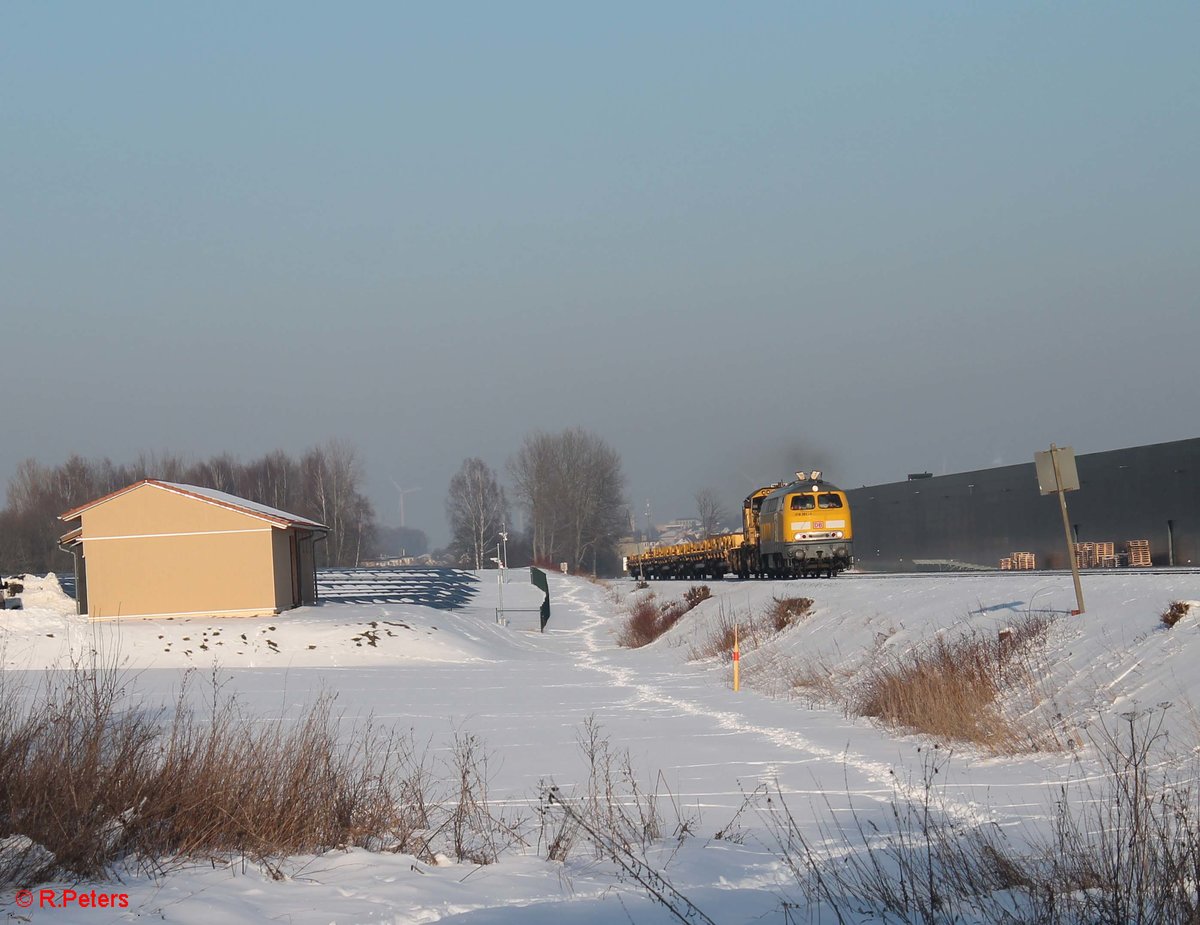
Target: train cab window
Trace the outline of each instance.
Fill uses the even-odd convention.
[[[810,510],[814,508],[815,504],[815,498],[811,495],[796,495],[791,498],[791,510]]]
[[[844,507],[841,498],[835,494],[821,494],[818,498],[818,506],[823,509],[838,508]]]

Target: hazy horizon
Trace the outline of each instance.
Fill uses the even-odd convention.
[[[500,472],[527,432],[580,426],[603,437],[622,455],[633,512],[650,502],[656,522],[692,515],[696,490],[713,487],[733,510],[749,489],[813,466],[846,487],[1023,462],[1053,441],[1082,453],[1196,437],[1195,373],[1200,324],[1200,72],[1195,52],[1200,6],[1030,5],[811,6],[787,3],[443,6],[278,4],[178,6],[9,3],[0,10],[0,76],[7,143],[0,150],[0,303],[5,321],[0,383],[8,402],[0,475],[5,485],[24,457],[55,465],[72,453],[129,462],[141,451],[249,457],[343,439],[360,449],[380,522],[398,523],[397,483],[407,489],[406,522],[445,542],[445,488],[464,458],[478,455]]]

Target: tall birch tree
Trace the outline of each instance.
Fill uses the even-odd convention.
[[[508,516],[508,505],[505,492],[492,469],[481,459],[474,457],[465,460],[451,480],[445,504],[446,514],[451,530],[451,551],[478,571],[488,557],[486,553],[496,545],[498,536]]]

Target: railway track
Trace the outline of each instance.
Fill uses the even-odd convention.
[[[905,578],[933,578],[1006,577],[1017,578],[1023,576],[1072,576],[1071,570],[1004,570],[961,570],[894,572],[859,572],[849,571],[841,573],[838,580]],[[1081,577],[1122,577],[1148,575],[1179,575],[1200,574],[1200,566],[1184,566],[1180,567],[1155,567],[1086,569],[1081,571]]]
[[[445,609],[459,609],[473,597],[477,590],[478,578],[469,571],[449,568],[408,569],[404,568],[342,568],[317,570],[318,593],[320,601],[342,603],[406,603]],[[842,572],[838,581],[885,580],[901,578],[956,579],[982,576],[1013,578],[1036,576],[1071,576],[1070,570],[975,571],[857,572]],[[1089,579],[1149,575],[1200,575],[1200,566],[1139,568],[1089,569],[1081,573]],[[60,575],[59,582],[66,594],[75,597],[75,581],[72,575]]]

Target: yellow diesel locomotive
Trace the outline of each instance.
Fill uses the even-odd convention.
[[[627,568],[632,576],[645,579],[720,579],[730,572],[741,578],[797,578],[819,576],[832,577],[852,565],[853,526],[849,502],[844,492],[821,478],[822,472],[798,473],[795,481],[766,486],[750,494],[743,503],[743,530],[693,542],[653,548],[627,559]]]

